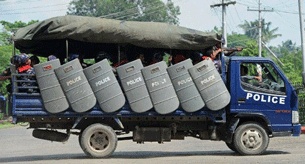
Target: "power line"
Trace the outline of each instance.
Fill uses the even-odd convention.
[[[299,12],[291,11],[284,10],[274,9],[274,11],[283,12],[281,13],[295,14],[299,14]],[[291,6],[296,3],[294,2],[292,3],[291,3],[288,5],[284,5],[287,10],[287,7],[289,7],[289,5]],[[266,5],[262,5],[262,6],[267,7],[274,8],[274,7]],[[281,5],[285,3],[284,2],[280,3],[279,4],[274,6],[280,6],[278,5],[281,4]]]
[[[63,11],[68,9],[53,9],[55,10],[50,10],[38,11],[26,12],[22,12],[8,13],[0,13],[2,15],[12,15],[25,14],[40,13],[55,11]],[[126,12],[126,10],[118,12],[117,11],[118,14]],[[134,7],[130,9],[127,10],[132,10],[138,7]],[[155,4],[151,4],[150,6],[154,5]],[[112,14],[107,14],[109,15],[104,15],[107,16]],[[116,13],[111,13],[114,14]],[[178,0],[180,1],[182,0]],[[37,8],[39,8],[38,6]]]
[[[165,7],[161,5],[161,6],[160,6],[150,9],[152,11],[148,11],[145,13],[143,14],[147,15],[160,11],[161,9],[161,7]],[[130,13],[132,14],[121,16],[122,17],[113,18],[115,19],[119,19],[119,20],[125,17],[133,16],[138,14],[140,13]],[[159,7],[160,9],[158,9]],[[158,10],[155,10],[156,9]]]
[[[113,13],[112,13],[105,15],[99,16],[102,18],[106,18],[110,16],[118,15],[127,11],[131,11],[139,8],[137,7],[139,6],[136,6],[131,8],[126,10]],[[185,1],[179,0],[174,3],[178,3],[182,2],[180,3],[184,3],[190,0],[183,0]],[[145,8],[150,7],[157,4],[155,3],[151,3],[150,5],[146,6],[147,7]],[[160,5],[154,8],[158,8],[163,6],[166,7],[166,6],[164,3]],[[137,12],[133,14],[138,14]],[[123,16],[122,16],[120,17],[125,17]],[[129,15],[131,15],[130,13]]]
[[[1,13],[1,15],[12,15],[25,14],[40,13],[54,11],[63,11],[68,9],[54,9],[56,10],[51,10],[37,11],[29,12],[15,13]]]
[[[282,2],[281,2],[277,4],[273,5],[276,6],[288,6],[283,4],[285,3],[292,2],[290,1],[284,1]],[[288,4],[290,5],[294,3],[295,2]]]
[[[122,13],[123,13],[137,9],[138,9],[138,6],[134,6],[136,7],[133,7],[129,9],[117,12],[113,13],[112,13],[105,15],[99,16],[102,18],[106,18],[110,16],[113,16],[118,15]],[[156,4],[153,3],[149,5],[146,7],[150,7]],[[135,13],[134,11],[134,14],[139,14],[137,12]],[[160,6],[156,6],[159,7],[164,5],[158,5]]]
[[[0,12],[4,12],[5,11],[5,12],[10,11],[22,10],[29,9],[41,8],[46,7],[57,6],[66,5],[70,3],[65,3],[63,4],[58,4],[52,5],[40,6],[25,8],[14,9],[12,10],[0,10]]]
[[[261,17],[261,12],[273,12],[273,8],[272,10],[261,9],[261,5],[260,0],[257,2],[259,2],[258,5],[258,9],[249,9],[248,7],[248,11],[258,11],[258,20],[259,26],[258,24],[259,32],[258,44],[259,50],[259,57],[261,57],[261,51],[262,47],[261,49],[262,42],[261,44],[262,40],[262,32]]]
[[[221,19],[218,14],[218,11],[215,11],[218,9],[214,8],[213,8],[215,13],[221,23]]]
[[[244,0],[240,0],[241,2],[246,3],[253,5],[256,5],[257,3]]]
[[[31,0],[33,1],[26,0],[28,1],[24,1],[12,2],[6,1],[0,2],[1,6],[6,5],[4,6],[9,5],[13,5],[22,3],[26,3],[38,1],[43,1],[41,0]]]
[[[152,11],[147,10],[149,11],[143,13],[146,15],[150,15],[149,14],[155,13],[161,10],[161,8],[161,7],[168,8],[166,5],[166,4],[163,3],[160,5],[150,9]],[[139,7],[133,7],[133,8],[126,10],[114,13],[112,13],[107,15],[99,16],[102,18],[108,18],[106,17],[111,16],[118,15],[127,11],[128,11],[132,10],[131,11]],[[130,13],[130,14],[118,17],[114,17],[114,19],[121,19],[125,17],[134,16],[140,14],[137,12],[133,12],[135,13]],[[147,6],[146,7],[146,8],[156,5],[152,3],[153,4],[151,4]],[[188,1],[190,0],[185,0],[183,1],[181,2],[183,3]],[[178,0],[177,2],[181,1],[182,0]],[[158,9],[159,7],[160,9]]]
[[[236,12],[239,19],[241,23],[243,22],[240,17],[238,12],[235,6],[234,7]]]
[[[159,11],[160,10],[162,9],[158,9],[156,8],[163,7],[161,6],[158,7],[156,7],[150,10],[156,9],[158,10],[156,10],[147,12],[148,13],[144,13],[148,15]],[[130,16],[138,14],[139,13],[134,13],[127,15],[128,16]],[[59,11],[57,10],[47,10],[49,11],[45,11],[43,12],[54,11]],[[113,19],[118,19],[118,20],[124,17],[118,17]],[[13,28],[15,29],[19,29],[24,27],[19,27],[21,28]],[[126,15],[124,16],[125,18],[126,16]]]
[[[236,28],[236,31],[240,33],[239,27],[238,29],[236,25],[238,24],[234,21],[234,19],[230,11],[230,9],[227,10],[229,10],[229,14],[231,17],[231,19],[235,25],[234,28],[235,30]]]
[[[297,12],[289,11],[279,10],[275,10],[275,11],[289,14],[300,14]],[[301,14],[304,15],[304,13]]]
[[[287,22],[288,25],[292,28],[294,29],[299,27],[297,27],[297,26],[290,22],[285,20],[282,16],[283,15],[278,14],[280,13],[276,11],[274,12],[279,15],[282,19],[283,21]],[[274,17],[278,19],[278,18],[274,16]],[[291,25],[292,25],[292,26],[291,27]],[[293,26],[295,27],[292,27]]]
[[[238,4],[249,7],[255,7],[255,6],[251,4],[251,5],[239,2],[235,2]]]
[[[280,5],[282,6],[286,7],[285,8],[293,6],[296,6],[297,8],[298,4],[294,1],[292,3],[285,5]],[[276,7],[278,6],[277,4]],[[288,0],[287,2],[289,2]]]
[[[222,3],[211,5],[210,6],[211,8],[218,7],[222,7],[222,38],[223,36],[224,40],[227,40],[227,36],[226,21],[226,7],[228,7],[230,5],[235,5],[236,3],[236,1],[230,1],[226,2],[223,0],[222,1]],[[227,43],[225,43],[224,42],[223,47],[227,47]],[[231,27],[229,25],[230,30],[232,31]]]

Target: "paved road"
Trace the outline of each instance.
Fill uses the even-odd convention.
[[[71,136],[70,140],[65,144],[41,140],[31,137],[32,130],[28,130],[24,127],[14,127],[16,128],[4,129],[0,129],[0,163],[19,163],[56,164],[60,163],[83,164],[87,163],[94,164],[94,163],[125,164],[145,163],[146,164],[155,163],[159,164],[198,163],[271,163],[269,164],[278,163],[304,163],[305,149],[305,135],[298,137],[290,137],[274,138],[270,140],[270,144],[266,154],[258,156],[241,156],[228,149],[224,143],[219,141],[203,141],[189,137],[182,141],[173,141],[169,143],[161,144],[153,143],[137,144],[131,141],[120,141],[116,150],[110,158],[102,159],[91,159],[85,156],[78,144],[78,136]]]

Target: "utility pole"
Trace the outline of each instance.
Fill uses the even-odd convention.
[[[303,83],[305,86],[305,55],[304,57],[305,53],[305,50],[304,35],[303,17],[302,12],[303,14],[303,0],[298,0],[299,6],[299,12],[300,26],[301,40],[302,56],[303,74],[302,72]]]
[[[258,2],[259,8],[258,6],[258,10],[256,9],[249,9],[249,8],[248,6],[248,11],[258,11],[258,20],[259,26],[258,24],[259,32],[258,44],[259,50],[259,57],[261,57],[262,45],[262,31],[261,16],[261,12],[271,12],[275,11],[273,9],[271,10],[267,10],[265,9],[261,10],[261,5],[260,0]]]
[[[224,2],[226,0],[222,0],[222,2],[223,3],[219,4],[210,5],[211,8],[218,7],[222,6],[222,35],[225,41],[225,43],[223,45],[224,48],[227,47],[227,37],[226,22],[225,18],[226,14],[226,6],[233,4],[234,6],[236,3],[236,1]]]

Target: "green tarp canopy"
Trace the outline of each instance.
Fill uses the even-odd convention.
[[[174,25],[170,25],[166,23],[146,22],[124,21],[82,16],[69,16],[63,16],[51,18],[28,26],[20,29],[16,32],[13,38],[16,48],[22,52],[34,54],[41,56],[46,56],[50,54],[65,54],[66,48],[66,40],[76,43],[76,42],[81,43],[74,47],[88,50],[100,45],[114,44],[121,45],[131,45],[144,48],[174,49],[181,50],[201,50],[214,45],[220,41],[221,37],[217,33],[204,32]]]

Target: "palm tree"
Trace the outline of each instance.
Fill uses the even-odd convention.
[[[272,23],[270,22],[266,23],[264,18],[262,21],[262,39],[264,42],[268,42],[273,39],[277,38],[278,37],[283,35],[279,34],[276,34],[277,30],[278,32],[278,27],[273,29],[270,29]],[[258,20],[256,20],[253,22],[251,21],[249,22],[245,20],[245,22],[244,24],[240,24],[239,27],[243,29],[245,33],[245,35],[249,36],[249,37],[254,39],[258,39],[258,35],[259,31],[258,26]]]

